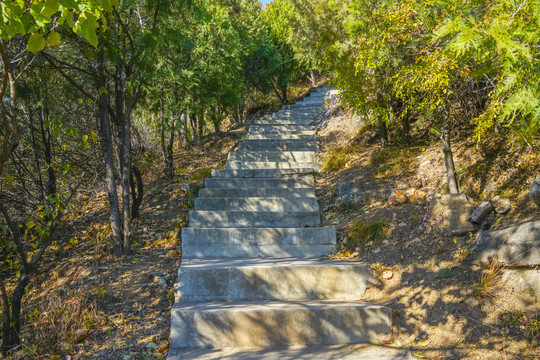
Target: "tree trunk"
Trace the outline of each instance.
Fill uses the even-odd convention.
[[[113,247],[115,255],[119,256],[123,253],[122,230],[118,196],[116,185],[116,176],[114,164],[112,144],[112,129],[108,110],[109,102],[108,95],[104,92],[99,96],[98,107],[100,123],[99,126],[100,140],[105,166],[110,212],[111,229],[113,240]],[[99,64],[100,66],[99,73],[98,88],[103,88],[106,86],[105,73],[102,54],[100,54]]]
[[[185,111],[184,110],[181,114],[180,121],[181,121],[180,128],[180,143],[182,148],[186,148],[188,144],[189,138],[188,140],[187,121],[187,116]]]
[[[311,71],[310,74],[310,79],[312,87],[315,87],[316,85],[316,77],[314,71]]]
[[[191,141],[195,144],[199,143],[198,142],[197,131],[198,128],[197,123],[197,115],[195,114],[190,114],[189,119],[190,117],[191,130],[192,134],[191,138],[192,137]]]
[[[198,119],[198,141],[202,141],[202,139],[204,135],[204,109],[201,109]]]
[[[451,119],[447,118],[443,119],[444,123],[441,133],[441,138],[443,146],[443,150],[445,161],[446,171],[449,189],[450,194],[460,194],[459,185],[456,176],[453,158],[453,154],[451,146],[451,127],[452,129]]]
[[[164,163],[165,167],[164,174],[167,178],[172,179],[173,177],[173,147],[175,132],[175,121],[173,117],[170,132],[170,138],[167,144],[166,137],[165,128],[167,127],[165,121],[164,108],[162,99],[160,99],[160,111],[161,133],[161,146]]]
[[[132,219],[135,219],[139,217],[139,209],[143,199],[144,193],[144,184],[142,179],[142,175],[140,171],[137,166],[133,165],[131,169],[132,175],[131,189],[132,201],[132,209],[131,211]]]
[[[385,147],[389,142],[388,134],[386,122],[383,120],[379,120],[379,130],[381,145],[383,147]]]
[[[0,291],[2,307],[2,338],[1,353],[5,356],[7,355],[7,351],[11,348],[12,344],[10,344],[11,332],[11,317],[9,299],[5,288],[4,279],[0,276]]]
[[[410,140],[410,127],[409,116],[408,111],[405,115],[404,113],[401,120],[402,124],[402,135],[404,142],[408,143]]]
[[[288,98],[288,92],[287,85],[286,85],[281,89],[282,91],[282,100],[284,105],[287,102]]]

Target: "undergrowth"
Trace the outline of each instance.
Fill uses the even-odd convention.
[[[376,169],[377,173],[384,176],[395,175],[412,171],[415,167],[413,165],[417,155],[421,153],[425,148],[414,146],[405,148],[401,147],[389,147],[383,148],[373,154],[370,160],[370,165]]]
[[[353,146],[342,147],[338,147],[329,151],[329,155],[324,162],[323,167],[324,171],[334,172],[336,171],[343,170],[351,160],[352,156],[357,148],[356,146],[352,145]]]
[[[363,248],[369,246],[378,246],[382,240],[383,236],[387,235],[389,231],[387,220],[381,220],[369,223],[362,220],[358,220],[349,226],[349,232],[344,242],[345,247],[351,250],[358,248]]]

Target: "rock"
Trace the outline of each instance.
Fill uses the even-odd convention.
[[[493,257],[497,256],[499,261],[509,266],[533,266],[540,265],[540,220],[521,223],[517,225],[495,230],[486,231],[482,231],[478,234],[476,244],[474,248],[479,262],[483,264],[489,264]]]
[[[467,195],[463,194],[451,194],[433,198],[430,205],[430,212],[431,216],[438,224],[438,226],[443,233],[452,236],[459,236],[476,231],[474,226],[469,220],[472,210],[472,208]]]
[[[532,202],[533,201],[539,208],[540,206],[540,177],[537,177],[532,183],[530,187],[529,196]]]
[[[405,191],[405,194],[407,198],[407,199],[411,204],[415,204],[420,205],[425,203],[427,199],[427,194],[423,191],[419,190],[415,188],[410,188]]]
[[[508,269],[503,272],[502,279],[505,284],[510,287],[515,291],[525,294],[532,297],[540,297],[540,271],[536,269]]]
[[[388,204],[392,205],[396,205],[405,204],[407,201],[407,196],[406,196],[404,191],[400,190],[394,190],[388,199]]]
[[[336,190],[337,200],[336,200],[341,210],[345,210],[352,207],[357,208],[361,207],[364,203],[364,199],[361,192],[359,188],[355,186],[353,182],[346,182],[337,186]]]
[[[498,214],[504,214],[508,213],[511,209],[511,203],[509,199],[507,198],[502,197],[498,196],[495,196],[491,201],[495,208],[495,212]]]
[[[491,214],[495,209],[495,207],[488,201],[483,201],[475,208],[471,215],[470,220],[472,223],[479,224]]]

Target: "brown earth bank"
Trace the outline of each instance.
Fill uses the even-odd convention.
[[[486,268],[475,265],[473,247],[477,235],[471,232],[462,236],[448,236],[441,231],[439,223],[430,216],[429,200],[447,191],[443,152],[436,138],[425,137],[426,129],[415,129],[409,144],[395,143],[383,148],[378,143],[375,130],[361,118],[346,113],[336,106],[320,120],[320,129],[323,169],[317,178],[318,195],[326,224],[336,226],[342,249],[330,258],[367,262],[377,272],[380,283],[367,291],[365,301],[387,305],[393,308],[394,322],[392,335],[383,341],[385,345],[410,349],[413,356],[420,359],[540,359],[540,306],[536,297],[516,291],[512,286],[501,281],[504,270],[494,262]],[[454,138],[454,156],[462,191],[471,197],[473,204],[499,195],[510,199],[512,208],[507,214],[493,217],[490,226],[494,228],[539,218],[539,211],[528,198],[528,189],[533,179],[540,174],[540,143],[521,146],[502,133],[477,145],[470,134],[463,133]],[[422,195],[417,202],[401,204],[389,197],[398,188],[405,193]]]

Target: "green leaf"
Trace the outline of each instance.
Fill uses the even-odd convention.
[[[49,18],[53,15],[58,11],[60,5],[58,0],[45,0],[44,5],[41,11],[41,14],[45,17]]]
[[[47,42],[50,46],[58,46],[60,43],[60,35],[55,31],[51,31],[47,36],[46,38]]]
[[[65,8],[73,9],[76,8],[77,4],[76,4],[75,0],[60,0],[60,4]]]
[[[95,31],[90,21],[86,20],[80,24],[80,29],[83,36],[88,42],[91,45],[95,48],[97,48],[98,43],[98,39]]]
[[[90,135],[94,143],[97,143],[97,137],[94,131],[92,131],[91,130]]]
[[[34,33],[30,35],[27,45],[27,50],[34,53],[41,51],[45,46],[46,45],[46,41],[44,37],[40,34],[36,33]]]
[[[31,220],[27,222],[27,229],[30,229],[34,227],[34,222]]]

